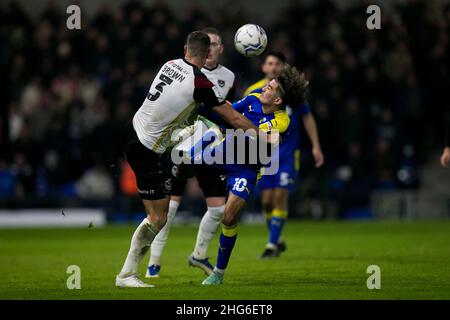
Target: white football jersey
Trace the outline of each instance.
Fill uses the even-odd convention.
[[[166,62],[162,67],[154,79],[147,96],[142,105],[133,117],[133,126],[141,143],[150,149],[157,153],[164,153],[171,143],[171,139],[173,131],[178,128],[182,128],[193,123],[196,118],[198,105],[202,104],[209,108],[222,104],[225,99],[220,90],[203,74],[199,68],[184,59],[177,59]]]
[[[235,86],[234,88],[235,77],[234,73],[223,65],[218,64],[216,68],[212,69],[206,68],[208,67],[203,67],[201,70],[211,82],[215,85],[217,89],[220,93],[222,97],[224,97],[232,102],[233,102],[235,93]]]

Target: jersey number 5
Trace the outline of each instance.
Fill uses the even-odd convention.
[[[169,85],[174,81],[168,77],[162,74],[161,74],[159,78],[161,81],[155,87],[157,91],[155,94],[153,94],[149,92],[147,96],[147,98],[151,101],[156,101],[160,96],[160,95],[163,91],[163,87],[167,85]]]

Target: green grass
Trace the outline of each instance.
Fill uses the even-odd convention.
[[[226,274],[224,285],[220,287],[203,287],[200,283],[205,277],[200,270],[187,267],[187,258],[194,244],[196,231],[195,226],[173,226],[163,260],[162,278],[150,281],[157,287],[149,289],[118,289],[114,287],[114,278],[122,265],[134,227],[110,226],[106,228],[78,229],[34,229],[0,230],[0,299],[7,299],[450,299],[450,221],[413,223],[387,222],[299,222],[289,221],[284,234],[289,249],[278,260],[262,261],[258,259],[266,240],[265,226],[240,226],[237,243]],[[366,267],[373,264],[381,267],[381,290],[368,290],[366,286]],[[81,267],[81,290],[70,290],[66,289],[67,267],[74,264]],[[215,260],[217,245],[217,239],[210,246],[210,256]],[[141,267],[143,274],[147,257]]]

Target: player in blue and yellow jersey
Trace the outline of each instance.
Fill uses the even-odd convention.
[[[308,103],[305,101],[295,108],[287,106],[286,110],[290,118],[290,131],[280,146],[279,152],[280,156],[279,170],[276,175],[263,175],[258,183],[258,187],[261,191],[261,201],[269,232],[269,239],[263,252],[261,258],[277,257],[282,252],[286,250],[286,244],[281,238],[281,234],[288,215],[288,204],[289,192],[293,190],[300,166],[300,118],[304,126],[312,145],[312,154],[317,168],[323,165],[324,159],[318,135],[316,123],[310,107]],[[283,54],[279,52],[271,52],[267,54],[262,69],[266,77],[247,88],[244,94],[257,93],[261,92],[266,79],[274,74],[276,75],[287,62]]]
[[[269,238],[261,258],[279,257],[280,253],[286,250],[286,244],[281,238],[283,227],[288,215],[288,206],[289,192],[293,190],[297,178],[300,165],[300,118],[313,145],[312,152],[317,169],[324,164],[324,159],[318,136],[316,123],[307,101],[294,108],[287,106],[286,110],[290,118],[290,130],[284,141],[280,146],[279,151],[280,160],[278,173],[274,175],[263,175],[258,183],[258,187],[261,191],[261,200],[269,232]]]
[[[290,126],[290,120],[285,108],[286,105],[299,106],[304,99],[304,95],[308,83],[305,79],[303,74],[299,74],[295,68],[286,66],[277,77],[271,80],[262,90],[260,94],[252,94],[233,104],[233,108],[243,114],[260,130],[270,132],[278,130],[282,139],[289,134]],[[249,164],[225,164],[223,167],[227,177],[228,197],[226,203],[224,217],[222,223],[222,231],[220,236],[217,262],[213,272],[201,283],[205,285],[217,285],[222,283],[224,273],[226,268],[237,237],[237,224],[240,214],[256,185],[259,168]]]

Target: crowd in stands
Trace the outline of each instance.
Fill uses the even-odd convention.
[[[228,1],[213,11],[194,5],[180,13],[161,0],[151,4],[130,0],[119,6],[110,6],[107,1],[94,13],[83,19],[81,30],[67,30],[65,11],[50,1],[41,15],[35,20],[14,0],[0,7],[0,147],[0,207],[5,206],[6,199],[25,199],[29,197],[63,197],[75,199],[110,199],[133,194],[133,176],[126,164],[120,163],[120,136],[122,128],[140,106],[157,71],[164,61],[182,56],[184,39],[190,31],[212,26],[222,31],[225,44],[223,64],[235,72],[238,98],[247,86],[262,77],[260,68],[262,57],[249,59],[239,55],[233,48],[233,36],[238,27],[252,20],[252,12],[244,10],[238,1]],[[313,6],[302,6],[294,1],[273,14],[270,24],[262,24],[268,34],[270,49],[284,52],[289,62],[305,72],[311,84],[308,98],[317,121],[326,163],[323,169],[317,170],[313,168],[308,141],[303,130],[301,182],[297,191],[302,198],[336,202],[342,210],[354,206],[366,206],[371,191],[378,189],[420,188],[420,169],[434,150],[442,146],[444,112],[449,104],[450,74],[450,6],[441,1],[409,0],[382,9],[381,30],[369,30],[366,26],[368,1],[361,1],[344,10],[330,1],[317,1]]]

